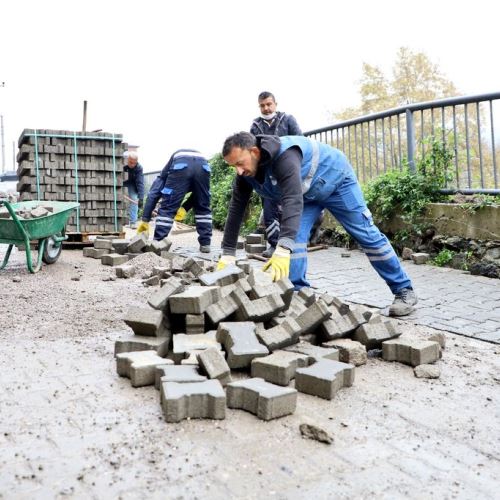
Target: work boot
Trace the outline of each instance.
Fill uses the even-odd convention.
[[[271,258],[275,250],[275,247],[271,246],[270,245],[267,249],[262,252],[262,256],[266,258]]]
[[[209,253],[211,252],[211,248],[210,245],[200,245],[200,247],[199,249],[201,253]]]
[[[415,308],[413,307],[418,301],[416,294],[412,288],[404,288],[395,294],[395,298],[392,304],[389,308],[389,316],[404,316],[409,314],[414,311]]]

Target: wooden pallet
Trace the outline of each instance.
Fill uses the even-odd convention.
[[[67,247],[80,248],[86,246],[92,246],[97,238],[97,237],[101,236],[108,237],[112,237],[115,239],[121,239],[125,238],[125,231],[111,232],[100,232],[96,231],[94,232],[67,232],[66,235],[69,238],[63,242],[63,246]]]

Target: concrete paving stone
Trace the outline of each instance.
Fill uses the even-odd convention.
[[[142,280],[142,283],[144,286],[155,287],[160,285],[160,280],[159,276],[155,275],[148,278]]]
[[[220,295],[219,288],[214,286],[201,286],[194,285],[187,287],[183,292],[170,296],[169,301],[170,309],[172,313],[183,314],[203,314],[210,305],[217,302],[221,298]]]
[[[235,312],[237,320],[242,321],[253,321],[257,322],[262,321],[267,321],[280,312],[284,310],[285,306],[280,294],[275,294],[266,296],[260,299],[250,300],[246,294],[241,289],[235,289],[229,296],[235,301],[238,306],[236,313]]]
[[[86,257],[97,259],[101,259],[102,257],[103,256],[109,253],[109,250],[105,249],[96,249],[92,247],[87,247],[83,249],[83,256]]]
[[[184,263],[186,259],[177,253],[166,251],[161,251],[161,257],[167,260],[169,264],[170,268],[170,272],[183,272]]]
[[[122,265],[128,262],[129,258],[125,255],[121,255],[116,253],[108,253],[110,254],[103,255],[101,258],[101,265],[117,266]]]
[[[226,361],[223,354],[219,351],[210,347],[197,355],[201,373],[206,373],[209,379],[216,379],[221,382],[222,386],[226,386],[232,380],[229,366]]]
[[[288,315],[295,318],[307,310],[307,309],[302,300],[297,297],[297,293],[295,292],[292,296],[289,306],[287,310]]]
[[[183,270],[192,274],[193,276],[198,278],[206,272],[205,267],[204,269],[203,261],[192,258],[185,259],[183,266]]]
[[[150,245],[151,251],[160,256],[163,251],[168,251],[172,245],[172,241],[171,241],[166,238],[165,238],[161,240],[152,240]]]
[[[307,367],[297,369],[295,377],[295,388],[300,392],[331,400],[339,389],[352,386],[354,379],[354,366],[350,364],[331,360],[321,360]]]
[[[166,266],[153,266],[152,270],[152,274],[157,276],[161,279],[169,280],[167,279],[171,277],[171,275],[169,270],[170,268]]]
[[[274,327],[267,329],[256,329],[257,336],[261,343],[265,345],[271,352],[294,344],[298,342],[302,328],[294,318],[290,317],[286,317],[284,320]]]
[[[307,306],[307,309],[295,318],[295,319],[301,328],[301,334],[308,333],[313,333],[325,320],[329,319],[332,314],[327,305],[320,299]]]
[[[123,265],[117,265],[115,268],[115,273],[118,279],[119,278],[127,279],[132,277],[135,276],[136,270],[134,266],[126,264],[121,264]]]
[[[265,243],[264,234],[252,233],[246,236],[245,241],[246,244],[255,244],[264,245]]]
[[[244,380],[230,383],[227,387],[227,404],[229,408],[241,409],[256,415],[260,419],[267,421],[287,415],[293,414],[296,410],[297,398],[297,391],[292,388],[288,388],[277,386],[266,381],[261,378],[252,378]]]
[[[199,354],[204,351],[202,350],[192,350],[187,353],[185,358],[181,360],[180,365],[184,365],[189,366],[189,365],[199,367],[198,354]]]
[[[104,249],[111,250],[113,249],[113,245],[111,240],[97,239],[94,242],[94,248],[99,249]]]
[[[130,240],[126,239],[113,239],[114,240],[111,240],[113,252],[116,253],[123,255],[127,253]]]
[[[417,378],[436,379],[440,377],[441,371],[439,367],[435,363],[434,365],[430,364],[422,364],[414,367],[414,373]]]
[[[210,305],[206,310],[206,313],[211,322],[216,325],[221,321],[227,318],[237,310],[239,306],[230,295],[224,297],[215,303]]]
[[[119,339],[115,341],[114,353],[116,358],[117,354],[129,352],[151,350],[156,352],[161,357],[167,357],[170,338],[168,337],[156,337],[140,336],[125,332],[124,332]]]
[[[172,360],[162,358],[153,351],[148,350],[146,351],[140,351],[117,354],[116,359],[116,366],[118,375],[122,377],[126,377],[130,379],[132,387],[140,387],[155,384],[155,374],[156,366],[172,364]]]
[[[245,368],[250,366],[252,360],[257,357],[262,357],[269,354],[269,350],[264,345],[260,344],[255,333],[255,324],[251,322],[224,322],[219,324],[216,337],[217,341],[224,345],[227,355],[227,362],[230,368]]]
[[[413,366],[417,366],[423,364],[430,364],[438,360],[440,355],[440,347],[438,342],[430,341],[424,341],[416,339],[398,338],[398,339],[386,341],[382,343],[382,356],[385,361],[396,361]]]
[[[235,265],[230,265],[224,269],[217,271],[209,273],[204,273],[198,276],[201,284],[207,286],[224,286],[232,284],[236,282],[245,276],[244,271]]]
[[[259,254],[266,250],[266,245],[254,244],[246,244],[245,246],[245,250],[247,253],[254,254]]]
[[[177,334],[173,336],[173,345],[172,354],[175,364],[180,364],[182,360],[186,358],[187,354],[192,351],[204,350],[213,347],[219,351],[221,347],[216,331],[211,331],[204,334],[193,334],[189,335],[185,334]]]
[[[304,304],[307,307],[311,306],[316,300],[316,296],[315,292],[312,288],[308,287],[302,287],[298,292],[297,296]]]
[[[252,269],[250,261],[247,259],[237,259],[236,264],[240,269],[242,269],[245,274],[249,274],[249,273],[251,270]],[[245,244],[242,241],[243,245]],[[241,247],[244,248],[244,247],[245,246]]]
[[[249,273],[247,279],[249,283],[252,287],[257,286],[265,287],[274,284],[271,274],[263,271],[257,268],[253,268]]]
[[[145,247],[146,247],[148,239],[147,235],[145,233],[142,233],[135,235],[130,241],[127,248],[127,253],[138,253],[142,252]]]
[[[164,337],[171,335],[164,323],[164,319],[163,312],[146,306],[147,307],[133,307],[129,308],[124,319],[125,323],[133,330],[136,335]]]
[[[166,382],[161,384],[160,399],[162,408],[166,422],[173,423],[189,418],[225,419],[226,397],[222,386],[218,380],[205,380],[207,381],[194,383],[186,383]]]
[[[376,349],[380,349],[383,341],[389,340],[400,336],[401,332],[397,332],[393,322],[389,320],[380,320],[381,316],[378,315],[370,319],[370,321],[358,327],[354,333],[354,340],[359,342],[365,346],[367,350]]]
[[[197,365],[170,365],[158,365],[155,369],[155,388],[160,391],[161,382],[172,382],[183,383],[202,382],[208,379],[207,377],[199,373]]]
[[[339,361],[339,350],[335,348],[315,346],[307,342],[300,342],[293,345],[282,349],[289,352],[294,352],[306,355],[316,361],[324,359]]]
[[[148,300],[148,304],[155,309],[162,311],[166,309],[168,301],[171,296],[181,292],[186,288],[177,277],[169,277],[164,283],[162,287],[157,290],[150,296]]]
[[[341,314],[336,307],[329,306],[331,314],[330,318],[324,321],[319,326],[319,334],[324,339],[331,340],[344,337],[353,332],[359,325],[358,321],[353,320],[353,316],[349,314]]]
[[[339,353],[339,360],[342,362],[351,364],[355,366],[366,364],[367,360],[367,351],[365,346],[359,342],[348,339],[336,339],[322,343],[322,346],[326,348],[331,348],[338,349]]]
[[[187,314],[185,318],[186,334],[199,334],[205,332],[205,314]]]
[[[268,382],[282,386],[288,386],[290,382],[295,376],[296,369],[309,366],[314,360],[307,355],[282,350],[278,350],[268,356],[252,360],[251,367],[251,376],[261,378]]]

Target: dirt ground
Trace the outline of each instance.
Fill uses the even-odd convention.
[[[113,354],[114,342],[127,328],[122,319],[129,305],[143,304],[152,292],[137,279],[108,281],[113,272],[97,260],[83,258],[81,250],[64,250],[60,260],[33,276],[26,271],[23,254],[16,254],[6,270],[0,272],[0,370],[0,499],[79,498],[186,498],[286,499],[375,498],[499,498],[500,446],[500,393],[499,346],[451,334],[447,334],[447,346],[440,362],[441,376],[438,380],[416,379],[411,367],[371,357],[366,365],[357,368],[354,386],[340,391],[332,402],[299,393],[296,414],[266,423],[246,412],[228,409],[223,421],[195,420],[166,424],[159,403],[159,393],[152,387],[133,389],[128,379],[117,377]],[[330,445],[300,437],[299,426],[302,422],[315,423],[330,434],[335,441]],[[428,337],[434,331],[399,321],[397,326],[408,336]]]

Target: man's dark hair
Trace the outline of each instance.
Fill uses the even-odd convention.
[[[245,131],[241,131],[230,136],[225,140],[222,151],[222,156],[225,157],[230,153],[233,148],[238,147],[242,149],[249,149],[256,146],[256,139],[254,135],[250,133]]]
[[[271,92],[267,91],[264,91],[260,93],[258,97],[258,101],[260,101],[271,97],[275,103],[276,101],[275,97]]]

